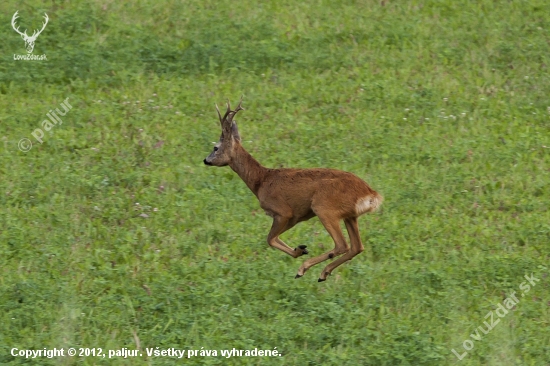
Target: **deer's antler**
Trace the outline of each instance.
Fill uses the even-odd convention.
[[[235,110],[231,110],[231,108],[229,98],[226,104],[227,108],[227,109],[223,117],[222,117],[218,107],[216,103],[216,108],[222,129],[231,127],[231,122],[233,121],[233,117],[235,116],[237,112],[238,112],[245,109],[241,106],[243,97],[241,96],[240,102]]]
[[[30,37],[34,38],[38,37],[38,36],[45,28],[48,22],[49,18],[46,13],[45,13],[44,17],[45,21],[41,30],[39,31],[34,31],[32,36]]]
[[[16,21],[18,17],[18,11],[16,11],[12,18],[11,24],[14,30],[19,34],[24,37],[28,37],[27,33],[26,35],[26,29],[24,33],[21,32],[20,33],[18,25],[16,28]]]
[[[223,119],[220,112],[218,107],[216,103],[215,105],[216,109],[219,119],[222,129],[223,127]]]
[[[19,30],[19,26],[16,26],[16,21],[19,17],[18,15],[18,11],[16,11],[12,18],[11,24],[14,30],[19,34],[26,39],[36,39],[40,33],[44,30],[49,20],[49,18],[46,13],[45,13],[44,17],[45,21],[43,24],[42,29],[38,31],[36,29],[33,33],[32,36],[28,36],[26,32],[27,30],[23,31],[25,32],[20,32]]]

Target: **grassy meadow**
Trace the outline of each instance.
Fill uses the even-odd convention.
[[[7,0],[0,8],[0,365],[508,365],[550,366],[550,2],[541,0],[523,1],[238,1],[69,1]],[[214,103],[237,102],[242,94],[244,109],[237,117],[244,147],[266,167],[326,167],[355,172],[386,198],[380,211],[358,220],[366,251],[334,271],[325,283],[316,282],[325,261],[295,281],[294,275],[307,256],[295,259],[267,246],[266,238],[271,224],[252,193],[232,170],[203,165],[220,133]],[[334,243],[316,217],[281,236],[291,247],[306,244],[312,257],[330,249]],[[69,348],[139,349],[136,358],[84,356],[25,359],[12,351]],[[9,22],[18,10],[20,30],[39,28],[45,11],[50,21],[35,42],[34,55],[47,55],[47,61],[14,60],[14,54],[26,54],[24,43]],[[518,301],[486,335],[478,329],[515,290]],[[176,357],[147,355],[147,350],[217,350],[217,356]],[[47,132],[41,122],[67,98],[73,108]],[[277,350],[282,356],[223,357],[220,350]],[[521,286],[531,274],[539,281],[526,292]],[[19,141],[25,137],[33,144],[29,152],[20,151]],[[45,131],[41,144],[32,134],[39,128]]]

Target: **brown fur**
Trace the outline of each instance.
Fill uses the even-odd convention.
[[[204,160],[205,164],[220,166],[229,165],[239,176],[258,199],[262,208],[274,220],[267,239],[268,244],[296,258],[308,253],[303,245],[293,249],[279,239],[279,235],[301,222],[317,216],[325,227],[335,242],[335,248],[327,253],[306,260],[298,271],[296,278],[301,277],[312,266],[330,258],[343,255],[324,268],[318,281],[324,281],[335,268],[364,250],[358,230],[357,219],[362,213],[375,211],[382,201],[382,197],[365,182],[352,173],[331,169],[318,168],[310,169],[270,169],[262,166],[242,147],[236,123],[232,119],[241,108],[240,103],[236,110],[232,112],[228,103],[228,110],[223,118],[219,115],[223,133],[215,150]],[[350,239],[351,249],[346,242],[339,225],[339,220],[344,220]]]

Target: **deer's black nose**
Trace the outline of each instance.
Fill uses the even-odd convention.
[[[207,162],[207,161],[205,158],[204,161],[203,161],[205,165],[213,165],[211,163]]]

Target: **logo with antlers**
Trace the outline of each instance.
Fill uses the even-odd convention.
[[[21,36],[25,42],[25,47],[28,54],[32,53],[34,48],[35,42],[37,38],[45,28],[47,24],[49,19],[46,13],[44,17],[45,21],[43,24],[42,29],[38,31],[36,29],[33,33],[31,37],[27,35],[27,29],[23,32],[19,31],[19,26],[16,27],[16,21],[18,17],[18,10],[13,16],[11,23],[13,28],[17,33],[21,35]]]

